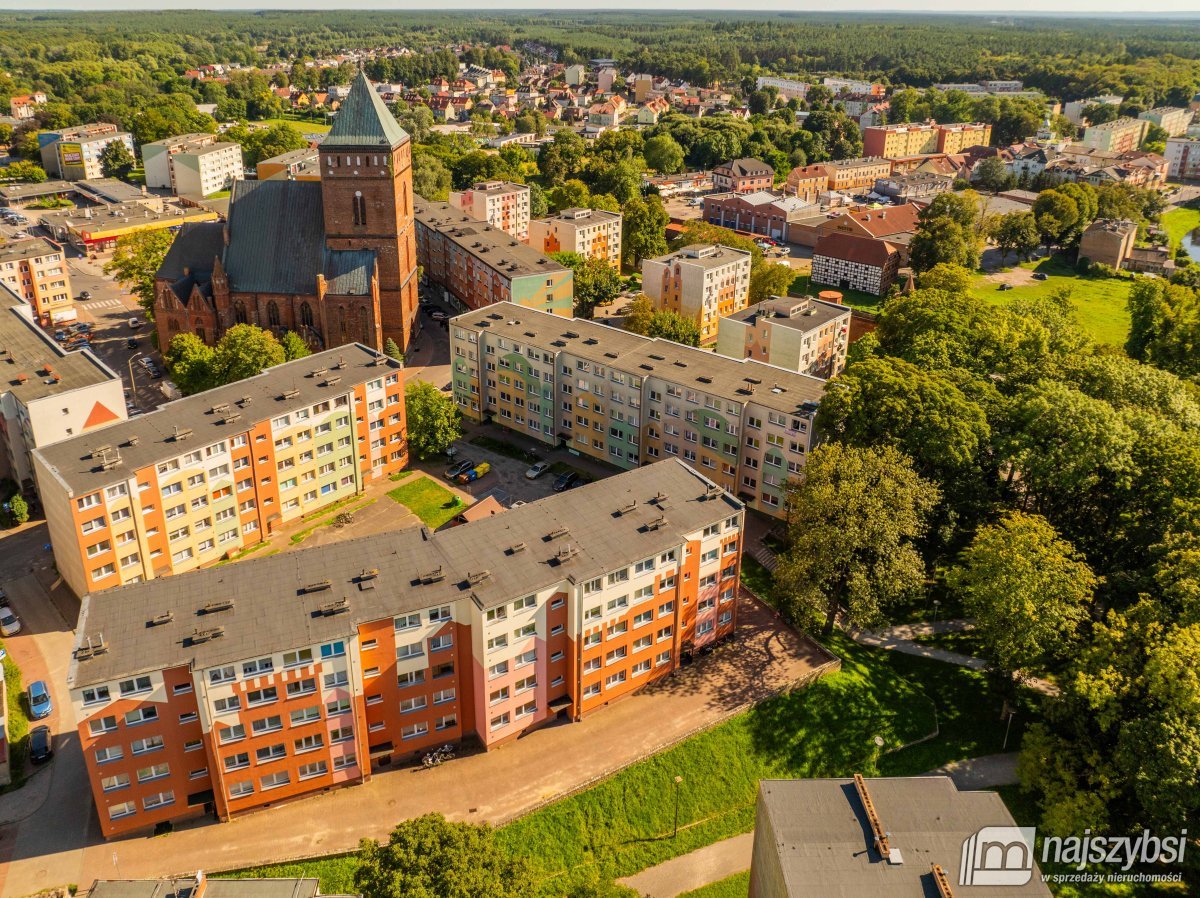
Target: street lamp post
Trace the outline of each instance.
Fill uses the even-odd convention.
[[[134,375],[133,363],[136,359],[141,357],[144,353],[139,352],[131,356],[128,360],[128,366],[130,378],[130,396],[132,401],[140,408],[140,404],[137,403],[136,392],[136,383]]]
[[[674,816],[673,839],[677,836],[678,831],[679,809],[679,788],[683,780],[682,776],[676,775],[674,778],[674,793],[675,801]]]

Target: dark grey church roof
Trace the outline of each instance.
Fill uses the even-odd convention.
[[[375,252],[368,250],[325,250],[323,271],[327,282],[327,293],[343,296],[369,295],[371,279],[375,268]]]
[[[225,253],[224,264],[232,292],[265,292],[316,295],[316,275],[320,271],[324,248],[323,208],[320,182],[294,181],[243,181],[235,181],[230,201],[229,224],[230,241]]]
[[[322,143],[322,147],[395,148],[410,138],[398,123],[364,73],[360,71],[349,93],[336,114],[332,128]]]
[[[168,251],[158,272],[158,277],[169,280],[173,293],[186,306],[194,289],[197,285],[205,297],[211,299],[211,277],[215,260],[224,253],[224,224],[220,222],[195,222],[184,224]]]

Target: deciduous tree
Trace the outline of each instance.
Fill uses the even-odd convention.
[[[112,257],[104,266],[105,273],[111,275],[126,289],[135,295],[149,320],[153,320],[154,293],[154,279],[174,239],[174,234],[165,229],[138,229],[118,239]]]
[[[425,460],[431,459],[442,453],[461,436],[461,415],[453,400],[431,383],[423,381],[413,381],[407,385],[405,391],[408,440],[410,449],[416,457]]]

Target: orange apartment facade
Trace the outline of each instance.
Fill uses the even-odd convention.
[[[931,121],[923,123],[908,123],[867,127],[863,129],[865,155],[884,157],[890,159],[936,153],[955,154],[971,146],[987,146],[990,142],[992,126],[982,123],[964,123],[940,124]]]
[[[59,572],[77,595],[176,574],[208,565],[267,538],[278,526],[363,490],[367,484],[403,469],[408,462],[402,376],[399,364],[360,344],[351,344],[272,368],[255,377],[173,402],[153,413],[118,422],[103,430],[44,447],[34,453],[34,469]]]
[[[550,218],[532,220],[529,225],[529,245],[538,252],[547,253],[564,251],[577,253],[585,258],[603,261],[619,270],[621,255],[622,217],[620,213],[582,208],[563,209]]]
[[[371,777],[373,773],[445,743],[471,739],[491,750],[557,718],[581,719],[673,672],[692,652],[734,633],[744,517],[742,504],[682,463],[666,461],[437,534],[413,528],[193,573],[172,581],[135,584],[84,599],[69,679],[79,734],[103,833],[108,839],[208,813],[222,818]]]
[[[47,238],[39,237],[13,241],[0,246],[0,282],[6,285],[30,306],[37,322],[44,327],[75,319],[76,315],[73,307],[71,282],[62,247]]]
[[[814,164],[793,169],[787,176],[785,187],[787,193],[808,202],[817,202],[820,195],[828,191],[838,192],[871,189],[878,178],[889,176],[893,170],[890,160],[878,157],[865,157]]]
[[[693,244],[668,255],[642,261],[643,290],[657,309],[668,309],[691,319],[699,325],[701,344],[716,340],[718,319],[744,309],[748,301],[751,260],[750,252],[720,245]]]

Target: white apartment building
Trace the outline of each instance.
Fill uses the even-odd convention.
[[[193,133],[169,138],[143,145],[142,151],[147,187],[170,190],[179,195],[204,197],[229,188],[233,182],[244,178],[244,165],[240,144],[218,140],[216,135]]]
[[[1193,118],[1193,111],[1187,108],[1171,107],[1159,107],[1139,113],[1138,118],[1160,127],[1167,132],[1168,137],[1177,137],[1185,134]]]
[[[503,181],[477,182],[467,190],[449,192],[450,205],[486,222],[523,242],[528,241],[530,220],[530,188],[526,185]]]
[[[619,270],[622,244],[622,217],[620,213],[582,208],[564,209],[556,215],[545,219],[534,220],[529,223],[529,245],[540,252],[574,252],[586,258],[604,261]]]
[[[1200,179],[1200,137],[1194,138],[1176,137],[1166,140],[1164,155],[1168,163],[1168,176],[1172,178],[1187,179]]]
[[[750,252],[720,245],[703,245],[695,244],[658,258],[642,260],[643,290],[657,309],[671,310],[694,320],[700,329],[702,343],[715,341],[717,334],[718,319],[744,309],[748,301],[751,264]]]
[[[795,98],[803,100],[810,86],[807,82],[791,79],[776,77],[758,77],[756,83],[756,89],[761,90],[768,87],[776,88],[779,96],[786,100]]]

